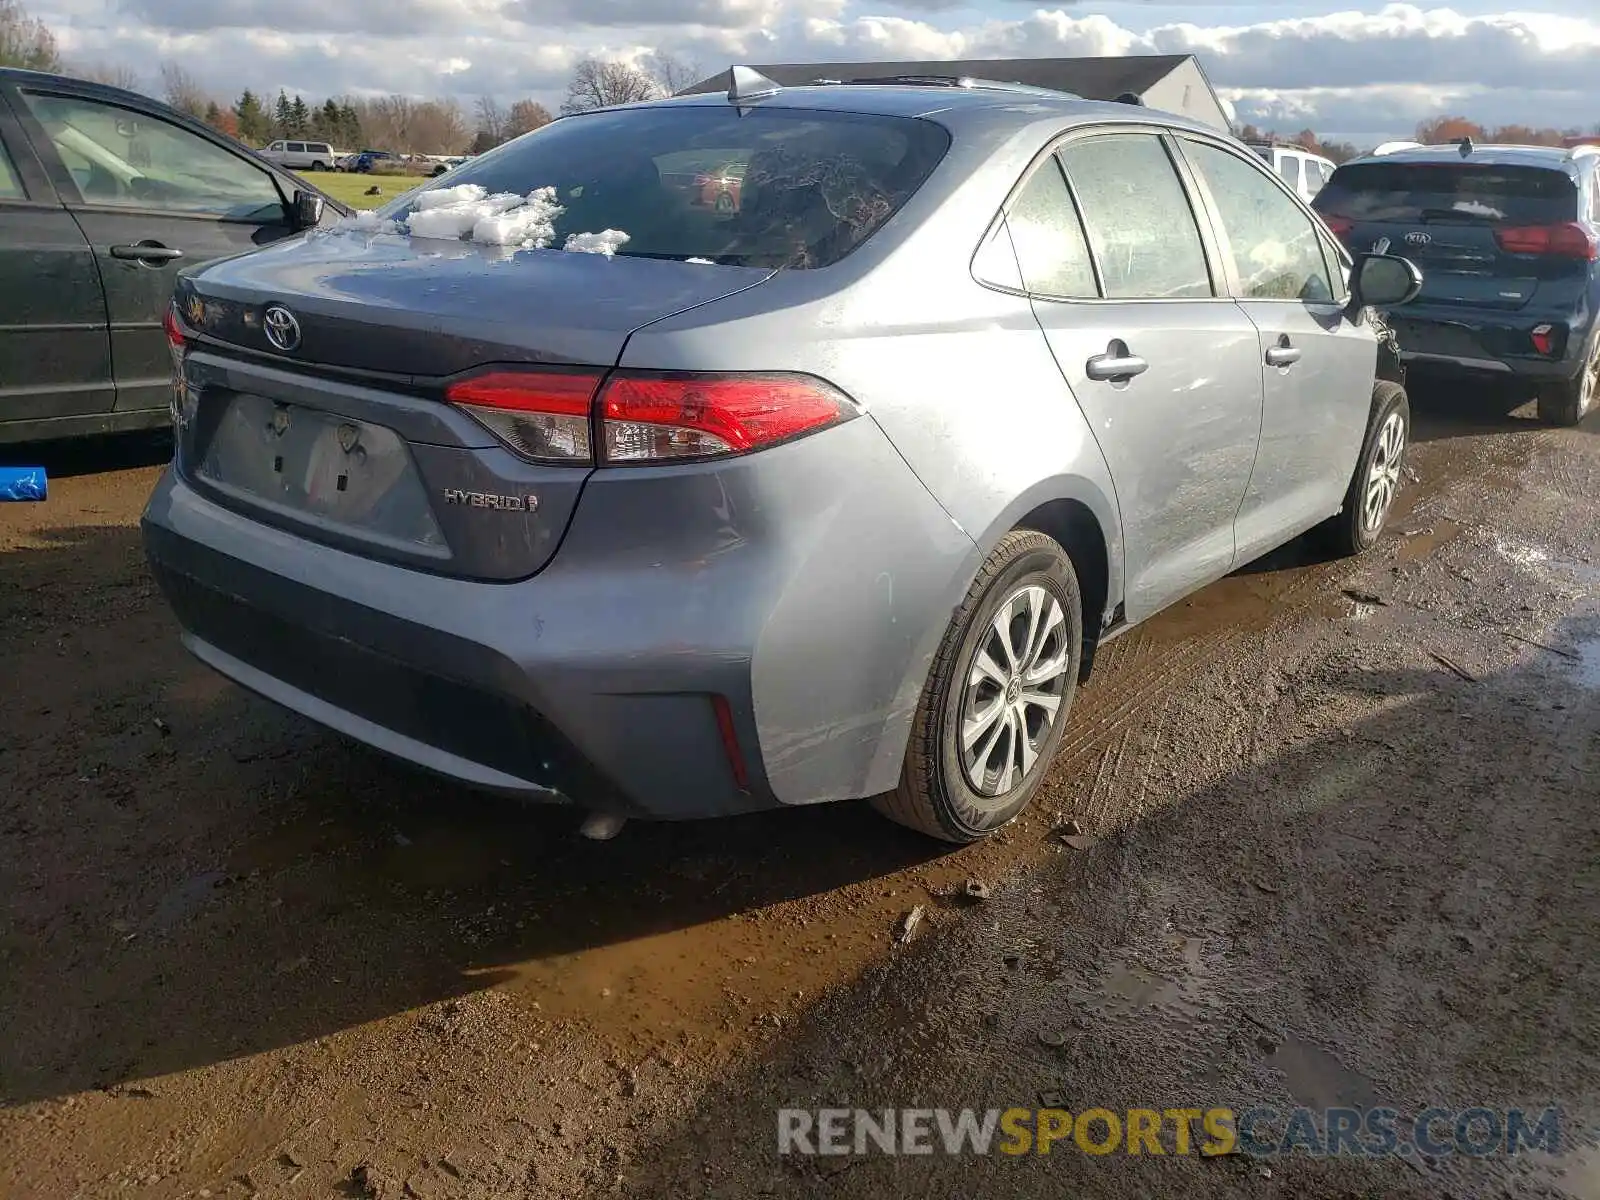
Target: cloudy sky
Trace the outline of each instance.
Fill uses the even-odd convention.
[[[1277,3],[1215,3],[1208,0],[1088,0],[1042,7],[1028,0],[31,0],[30,10],[53,24],[70,61],[127,65],[151,75],[163,59],[178,60],[222,96],[248,85],[260,91],[386,93],[525,96],[557,103],[574,59],[587,53],[626,57],[661,48],[714,72],[735,61],[761,62],[1193,52],[1242,120],[1368,142],[1410,132],[1419,118],[1449,111],[1492,123],[1594,127],[1600,124],[1600,7],[1595,0],[1534,0],[1540,11],[1505,12],[1494,0],[1460,0],[1449,8],[1396,4],[1340,9],[1328,0],[1281,0]]]

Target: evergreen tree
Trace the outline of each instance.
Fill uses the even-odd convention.
[[[284,91],[281,89],[275,105],[274,136],[281,139],[292,135],[293,113],[292,104]]]
[[[347,148],[344,142],[340,110],[336,101],[330,98],[317,110],[313,123],[313,129],[317,137],[333,143],[340,148]]]
[[[296,95],[291,104],[291,119],[293,136],[302,137],[307,135],[311,122],[311,115],[304,98]]]
[[[340,124],[341,138],[347,148],[353,151],[363,149],[364,133],[359,115],[349,101],[344,101],[340,108]]]
[[[248,144],[259,147],[272,140],[273,125],[259,98],[247,88],[241,95],[234,109],[238,121],[239,136]]]

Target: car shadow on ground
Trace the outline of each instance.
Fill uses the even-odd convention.
[[[1175,791],[1142,820],[1100,832],[1100,843],[1017,876],[969,919],[945,924],[811,1009],[769,1055],[720,1080],[625,1169],[624,1195],[779,1196],[989,1195],[1234,1197],[1264,1186],[1303,1196],[1550,1195],[1565,1161],[1444,1159],[1174,1158],[1169,1126],[1165,1157],[1086,1154],[1065,1141],[1048,1154],[946,1156],[932,1121],[934,1153],[810,1158],[777,1154],[778,1109],[1005,1108],[1207,1108],[1393,1106],[1401,1132],[1429,1105],[1562,1106],[1571,1136],[1600,1104],[1592,1030],[1600,1020],[1600,912],[1591,879],[1600,809],[1568,805],[1600,771],[1599,679],[1549,656],[1470,682],[1442,669],[1374,666],[1388,651],[1377,649],[1317,677],[1319,727],[1191,792]],[[1552,646],[1600,648],[1600,624],[1592,619],[1556,630]],[[1336,716],[1349,698],[1382,713],[1345,725]]]
[[[1413,373],[1408,374],[1406,386],[1412,409],[1412,442],[1423,443],[1504,433],[1510,430],[1540,431],[1552,429],[1538,420],[1532,388],[1515,382],[1453,378],[1445,376]],[[1588,415],[1578,427],[1579,431],[1600,434],[1600,408]]]

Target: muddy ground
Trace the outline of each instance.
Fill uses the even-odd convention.
[[[571,812],[520,807],[416,775],[244,694],[188,659],[142,565],[135,523],[163,450],[138,441],[54,451],[50,502],[0,509],[0,779],[0,1193],[12,1196],[1143,1196],[1600,1195],[1600,1153],[1586,1147],[1600,1119],[1600,418],[1580,430],[1548,431],[1491,398],[1419,389],[1413,480],[1381,546],[1360,562],[1319,563],[1298,543],[1214,586],[1104,650],[1036,811],[988,845],[951,852],[845,804],[718,823],[629,827],[609,845],[578,841]],[[1005,1107],[1388,1106],[1411,1118],[1429,1106],[1562,1107],[1567,1153],[1485,1161],[1098,1157],[1060,1146],[1050,1156],[780,1158],[775,1135],[778,1107]],[[916,905],[927,915],[905,946],[894,930]],[[955,896],[969,878],[993,889],[983,902]],[[1075,849],[1052,831],[1070,818],[1083,830]]]

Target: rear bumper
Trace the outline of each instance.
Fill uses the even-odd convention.
[[[977,552],[909,472],[869,417],[721,467],[598,472],[590,479],[557,559],[535,578],[515,583],[469,582],[375,561],[264,525],[210,501],[169,470],[149,503],[142,526],[147,555],[193,654],[249,689],[376,748],[475,787],[655,818],[704,817],[878,793],[895,785],[914,707],[944,623],[977,564]],[[746,778],[740,787],[719,726],[717,696],[726,701]]]
[[[1565,319],[1523,312],[1491,313],[1410,305],[1386,316],[1396,333],[1403,363],[1412,368],[1548,382],[1570,379],[1579,372],[1593,319]],[[1545,323],[1566,331],[1561,353],[1550,357],[1537,354],[1530,339],[1532,329]]]

